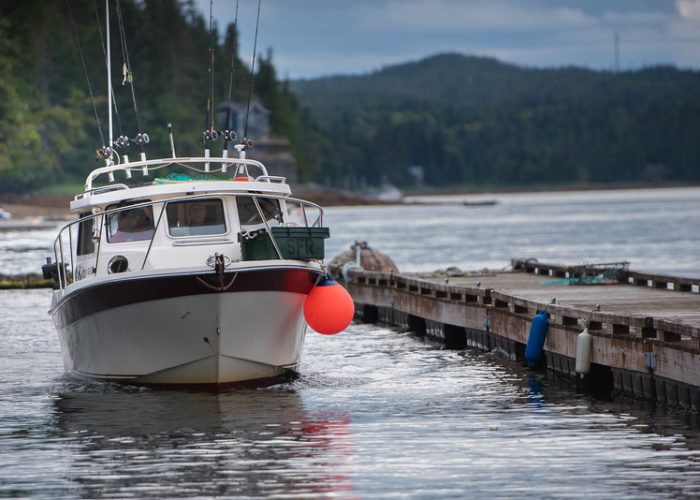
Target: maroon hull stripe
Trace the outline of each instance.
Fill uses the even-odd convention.
[[[318,272],[304,269],[267,269],[265,270],[245,270],[224,274],[223,280],[211,272],[198,274],[127,279],[87,287],[65,297],[57,306],[53,313],[54,320],[58,328],[63,328],[87,316],[106,310],[140,302],[184,296],[218,293],[230,293],[256,291],[278,291],[308,294],[312,288],[318,276]]]

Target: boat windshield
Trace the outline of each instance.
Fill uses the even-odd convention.
[[[222,201],[219,199],[207,199],[205,200],[194,200],[168,203],[166,211],[170,235],[175,237],[222,234],[226,232],[226,226]]]
[[[137,208],[124,210],[108,215],[106,223],[107,231],[107,241],[110,243],[115,243],[135,241],[150,240],[154,231],[153,212],[151,206]]]
[[[242,231],[257,229],[264,227],[263,221],[252,197],[244,196],[236,197],[239,219]],[[257,201],[268,225],[279,225],[282,221],[282,216],[280,208],[280,204],[278,200],[261,197],[256,197]]]

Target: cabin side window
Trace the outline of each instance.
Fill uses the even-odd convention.
[[[241,196],[236,198],[239,218],[241,229],[243,231],[259,229],[265,227],[260,213],[261,211],[268,225],[273,226],[281,225],[282,219],[282,215],[279,201],[275,199],[257,197],[256,199],[260,208],[260,212],[252,197]]]
[[[227,232],[222,201],[219,199],[202,199],[168,203],[166,209],[170,237],[213,235],[222,234]]]
[[[125,209],[111,214],[106,217],[107,241],[110,243],[117,243],[135,241],[150,240],[154,233],[153,210],[151,206],[130,209]],[[110,209],[117,207],[107,207]]]
[[[92,239],[93,235],[95,217],[92,217],[78,224],[78,236],[77,255],[84,255],[94,253],[95,249],[95,245]],[[90,213],[79,214],[81,218],[90,215]]]

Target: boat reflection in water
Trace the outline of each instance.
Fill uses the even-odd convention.
[[[73,487],[80,485],[78,496],[92,497],[119,496],[245,496],[290,495],[294,497],[326,495],[352,490],[347,465],[349,441],[349,415],[333,413],[322,414],[306,412],[300,395],[292,391],[280,389],[218,393],[145,390],[122,388],[113,393],[101,387],[92,392],[81,390],[62,394],[55,400],[54,413],[61,438],[78,444],[69,448],[72,454],[66,478]]]

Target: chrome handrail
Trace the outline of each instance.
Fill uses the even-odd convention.
[[[125,171],[129,178],[131,170],[141,168],[142,172],[144,176],[148,175],[150,171],[168,167],[172,165],[180,165],[203,173],[220,172],[226,172],[229,166],[237,166],[242,165],[249,166],[253,166],[261,170],[262,174],[258,177],[269,183],[267,168],[260,162],[254,159],[242,158],[204,157],[181,157],[179,158],[166,158],[114,164],[98,168],[92,171],[85,180],[85,194],[93,190],[92,184],[94,180],[101,175],[106,174],[111,176],[109,181],[113,181],[113,173],[119,171]],[[221,164],[220,168],[216,170],[212,170],[207,166],[210,164]],[[190,164],[201,164],[205,166],[202,170],[190,166]]]

